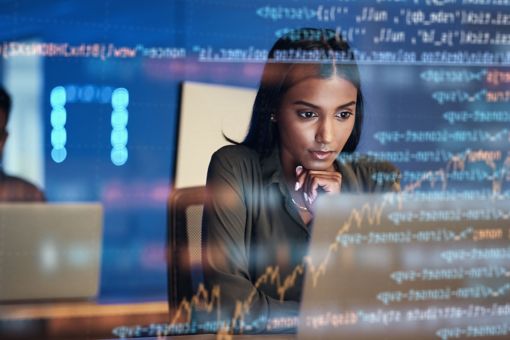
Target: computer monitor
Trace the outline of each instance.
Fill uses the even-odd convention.
[[[102,205],[94,203],[85,204],[1,203],[0,208],[0,302],[15,301],[62,299],[90,299],[95,297],[98,292],[102,236],[103,214]]]
[[[325,196],[318,203],[306,270],[305,283],[298,330],[299,338],[344,339],[446,339],[509,334],[510,298],[510,241],[510,205],[508,200],[482,200],[475,196],[456,200],[403,193],[380,195],[340,195],[333,198]]]

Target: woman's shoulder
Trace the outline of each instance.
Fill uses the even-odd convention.
[[[395,165],[390,162],[365,155],[353,154],[351,155],[342,155],[340,162],[345,171],[351,174],[355,178],[364,192],[380,191],[398,191],[400,187],[400,170]]]
[[[260,159],[258,153],[254,150],[244,145],[238,144],[240,145],[226,145],[214,152],[211,158],[209,169],[223,169],[223,171],[234,173],[252,171],[252,169],[260,167]]]
[[[213,153],[212,159],[228,163],[232,163],[249,162],[258,161],[259,158],[257,152],[251,148],[241,144],[235,145],[227,145],[222,147]]]
[[[209,184],[218,180],[229,183],[230,186],[242,188],[248,183],[252,183],[255,178],[260,178],[261,174],[261,169],[259,157],[255,150],[243,145],[228,145],[222,147],[213,153],[209,165],[207,177]]]

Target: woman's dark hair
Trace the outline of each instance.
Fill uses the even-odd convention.
[[[338,33],[330,29],[302,28],[289,32],[277,40],[269,53],[267,62],[264,68],[260,86],[253,107],[251,120],[248,133],[245,139],[241,144],[245,145],[255,150],[262,156],[269,154],[279,141],[279,136],[277,126],[271,122],[270,115],[278,112],[281,99],[288,89],[293,85],[289,76],[290,71],[297,65],[316,65],[314,76],[326,78],[336,75],[345,79],[352,83],[357,90],[357,98],[354,128],[342,152],[354,152],[360,140],[363,116],[363,99],[358,68],[349,46]]]

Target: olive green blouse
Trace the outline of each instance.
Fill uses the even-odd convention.
[[[244,319],[246,324],[253,326],[252,331],[263,331],[269,318],[285,317],[298,315],[304,275],[299,275],[293,287],[285,291],[284,296],[279,296],[277,289],[302,261],[307,252],[310,235],[310,226],[304,223],[292,202],[289,191],[284,179],[278,148],[267,157],[262,158],[252,149],[242,145],[232,145],[221,148],[213,154],[209,167],[207,179],[207,200],[204,208],[203,223],[203,247],[204,283],[209,290],[216,285],[220,286],[221,320],[231,319],[237,302],[244,303],[246,313]],[[399,190],[398,170],[391,164],[359,157],[349,161],[336,160],[336,165],[342,175],[341,192],[377,192]]]

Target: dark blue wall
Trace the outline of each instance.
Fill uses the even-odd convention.
[[[166,267],[164,257],[166,218],[166,199],[172,182],[179,104],[179,85],[184,81],[196,81],[256,88],[264,61],[204,61],[201,57],[209,51],[219,54],[221,48],[268,50],[279,34],[289,28],[304,26],[336,28],[349,38],[357,50],[368,55],[378,51],[397,53],[404,51],[417,53],[417,61],[396,60],[392,61],[370,60],[360,61],[367,112],[361,151],[446,151],[441,159],[424,162],[414,159],[396,163],[405,171],[433,171],[446,168],[453,153],[465,154],[467,150],[501,150],[497,171],[508,153],[508,119],[479,122],[472,120],[451,124],[442,116],[449,111],[507,111],[508,99],[490,104],[485,97],[470,99],[465,96],[485,90],[501,90],[506,84],[490,85],[485,78],[457,81],[444,77],[445,72],[460,72],[465,76],[497,70],[508,70],[509,58],[492,62],[468,61],[430,63],[420,58],[422,52],[472,52],[509,53],[509,43],[461,44],[460,35],[470,30],[488,32],[495,38],[497,32],[509,34],[508,25],[461,24],[461,10],[486,11],[495,17],[506,10],[504,6],[460,6],[460,2],[396,1],[214,1],[210,0],[138,1],[0,1],[0,40],[3,44],[2,55],[8,57],[6,43],[36,41],[47,43],[95,46],[106,49],[127,47],[136,53],[131,57],[76,57],[48,56],[43,59],[44,99],[41,111],[45,126],[45,190],[49,201],[101,201],[105,209],[104,248],[101,277],[101,297],[106,300],[161,299],[166,295]],[[124,165],[115,166],[110,159],[111,147],[110,139],[112,106],[108,95],[119,87],[129,91],[128,158]],[[52,157],[50,93],[57,85],[68,89],[66,160],[57,164]],[[451,133],[459,130],[501,134],[503,138],[466,141],[450,136],[447,141],[414,142],[404,138],[407,131],[444,129]],[[492,190],[491,181],[487,178],[477,181],[449,181],[450,190],[471,188]],[[184,49],[186,56],[155,58],[152,47]],[[375,135],[381,131],[398,131],[404,135],[399,141],[383,143]],[[363,8],[386,12],[387,21],[372,21],[363,17]],[[459,95],[447,103],[436,100],[438,91],[460,91]],[[453,13],[452,21],[444,23],[435,20],[431,13],[440,11]],[[472,164],[470,170],[495,171],[484,164]],[[405,41],[398,41],[398,36],[389,32],[405,31]],[[73,97],[69,93],[73,88],[78,91],[90,91],[95,94],[78,93]],[[427,41],[426,36],[434,31],[434,42]],[[429,70],[435,71],[436,78],[426,77]],[[384,39],[390,38],[396,41],[380,42],[381,32]]]

